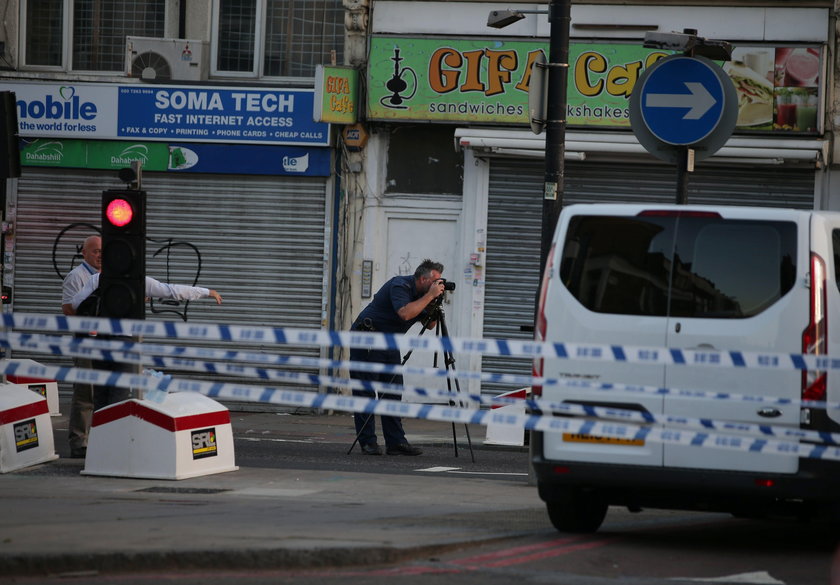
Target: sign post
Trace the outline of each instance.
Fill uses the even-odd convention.
[[[672,55],[657,62],[641,76],[630,98],[630,120],[633,131],[640,143],[653,155],[668,162],[676,163],[678,172],[677,204],[687,203],[687,173],[693,171],[694,162],[712,155],[724,145],[733,132],[738,117],[738,103],[737,92],[728,75],[712,61],[703,56],[685,55]]]

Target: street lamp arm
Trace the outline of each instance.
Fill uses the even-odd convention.
[[[495,10],[490,12],[488,16],[487,26],[499,29],[503,28],[521,20],[524,19],[526,14],[548,14],[548,12],[543,10],[514,10],[509,9],[505,10]]]

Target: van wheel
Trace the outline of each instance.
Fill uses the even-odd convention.
[[[563,491],[558,498],[546,502],[549,518],[553,525],[558,531],[565,532],[585,533],[596,532],[601,525],[607,512],[608,504],[592,493],[573,489]]]

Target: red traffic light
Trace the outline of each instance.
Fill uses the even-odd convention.
[[[105,216],[110,223],[117,227],[123,227],[129,224],[132,220],[134,216],[134,210],[131,204],[124,199],[116,198],[109,202],[105,211]]]

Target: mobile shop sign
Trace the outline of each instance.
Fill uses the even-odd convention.
[[[228,88],[192,86],[186,87],[157,85],[76,83],[65,85],[53,83],[20,83],[3,81],[3,89],[15,91],[20,135],[30,137],[165,140],[208,142],[277,144],[323,146],[329,146],[329,125],[313,121],[313,89]]]
[[[548,43],[486,39],[438,39],[395,36],[372,36],[368,74],[367,110],[369,119],[440,121],[529,125],[528,96],[531,67],[538,53],[548,54]],[[795,133],[819,133],[819,117],[814,114],[822,100],[817,72],[823,70],[824,52],[817,47],[744,47],[733,50],[733,61],[723,66],[738,90],[739,114],[736,127],[753,132]],[[630,129],[629,98],[640,76],[657,61],[671,54],[630,44],[589,43],[571,43],[569,50],[569,73],[567,93],[567,121],[569,125]]]

